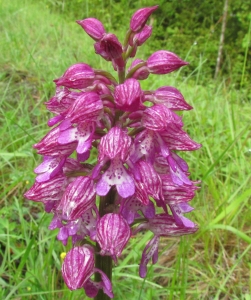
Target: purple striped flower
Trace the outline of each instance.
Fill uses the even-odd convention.
[[[175,237],[196,232],[198,226],[187,218],[187,213],[193,210],[189,202],[194,198],[198,182],[190,179],[189,167],[185,159],[185,151],[198,150],[202,146],[194,141],[186,132],[180,111],[188,111],[193,108],[185,100],[181,92],[172,86],[162,86],[152,90],[143,90],[139,81],[147,79],[150,74],[168,74],[188,64],[172,52],[161,50],[155,52],[145,61],[137,57],[127,68],[128,59],[135,56],[139,47],[149,39],[152,33],[152,27],[146,23],[158,6],[153,6],[140,9],[133,14],[123,45],[115,34],[106,32],[102,23],[94,18],[88,18],[77,22],[94,41],[95,52],[111,64],[117,76],[104,70],[96,69],[82,62],[70,66],[61,77],[55,80],[56,94],[44,104],[53,115],[48,121],[49,131],[34,147],[44,160],[33,170],[37,175],[34,185],[25,193],[25,197],[30,200],[43,203],[46,211],[54,214],[48,229],[58,229],[57,239],[69,247],[71,241],[72,247],[68,252],[62,265],[62,274],[66,284],[71,290],[84,289],[88,298],[93,298],[100,295],[113,298],[111,278],[112,259],[117,263],[128,243],[131,236],[147,230],[152,231],[153,237],[145,246],[139,264],[139,273],[142,278],[146,276],[148,262],[157,263],[160,237]],[[183,151],[184,155],[180,156],[178,151]],[[97,274],[93,282],[93,273]]]

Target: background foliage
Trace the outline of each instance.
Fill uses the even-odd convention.
[[[203,65],[203,72],[201,80],[205,83],[214,76],[216,62],[218,51],[220,35],[222,23],[224,0],[181,0],[177,1],[171,0],[160,0],[157,2],[153,0],[130,1],[122,0],[74,0],[70,1],[60,0],[46,0],[51,10],[59,12],[63,14],[68,18],[82,19],[91,16],[102,20],[107,30],[117,32],[126,27],[133,12],[141,7],[159,4],[159,8],[152,17],[151,22],[154,26],[154,30],[152,38],[152,42],[148,43],[147,48],[143,53],[147,56],[155,50],[160,48],[170,50],[187,59],[190,63],[184,74],[185,76],[195,71],[198,67],[198,62]],[[251,26],[251,1],[247,0],[229,0],[223,57],[220,75],[227,80],[227,83],[233,85],[237,88],[244,87],[248,88],[251,78],[251,48],[250,44],[251,36],[250,30]],[[243,60],[247,50],[247,60]]]
[[[113,271],[116,299],[149,300],[165,299],[191,300],[212,299],[251,300],[251,178],[250,99],[248,82],[250,78],[250,1],[229,0],[229,10],[223,63],[220,75],[217,80],[211,79],[214,73],[219,41],[223,1],[201,1],[193,0],[165,1],[159,0],[160,7],[151,20],[154,27],[154,35],[146,46],[141,47],[138,56],[146,58],[160,47],[173,51],[189,61],[191,65],[171,74],[159,77],[154,75],[141,83],[142,88],[152,90],[164,85],[173,85],[181,91],[187,101],[195,110],[183,113],[184,123],[191,137],[204,145],[199,151],[183,154],[189,165],[193,180],[201,179],[201,187],[191,205],[197,208],[188,216],[201,227],[197,234],[180,238],[162,238],[161,252],[158,264],[149,268],[148,277],[143,281],[138,275],[138,263],[146,243],[150,239],[151,233],[139,235],[132,239],[118,265]],[[35,176],[32,171],[41,161],[32,148],[33,144],[41,139],[48,130],[47,121],[51,116],[43,105],[55,92],[53,79],[57,78],[71,65],[82,60],[95,68],[107,68],[109,64],[94,54],[92,41],[74,21],[93,15],[103,21],[107,30],[117,33],[121,39],[128,26],[131,13],[141,6],[156,4],[151,1],[123,1],[94,0],[90,1],[22,0],[0,1],[0,292],[0,300],[70,300],[87,299],[81,290],[70,292],[63,283],[61,272],[61,253],[67,251],[71,245],[64,247],[56,239],[57,231],[48,231],[51,215],[43,215],[42,204],[25,200],[22,195],[33,184]]]

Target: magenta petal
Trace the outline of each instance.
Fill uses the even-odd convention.
[[[58,115],[50,119],[47,123],[49,127],[52,127],[53,126],[64,119],[64,116],[62,115]]]
[[[67,178],[63,175],[61,174],[48,181],[44,182],[37,182],[37,180],[34,184],[24,195],[27,199],[34,201],[43,202],[44,204],[48,201],[57,201],[61,200],[61,198],[65,189],[65,187],[67,183]]]
[[[97,296],[99,289],[102,289],[102,283],[100,282],[94,282],[94,281],[90,279],[86,281],[83,286],[84,289],[86,294],[89,298],[93,298]]]
[[[157,262],[156,257],[156,252],[158,252],[159,237],[155,236],[152,240],[150,240],[143,251],[142,256],[141,262],[140,263],[139,274],[141,278],[145,278],[147,273],[147,265],[151,258],[154,257],[154,263],[156,263]]]
[[[62,131],[61,132],[58,139],[59,144],[66,144],[76,141],[77,129],[78,128],[69,128],[69,129]]]
[[[184,206],[184,203],[190,201],[195,195],[195,191],[197,187],[193,185],[185,185],[181,186],[174,184],[172,178],[170,174],[162,176],[163,188],[163,193],[165,201],[168,204],[183,204]]]
[[[143,8],[136,11],[131,18],[130,23],[130,27],[133,32],[138,32],[141,30],[142,30],[151,14],[158,8],[158,5],[155,6]]]
[[[150,74],[150,73],[146,65],[146,62],[142,60],[138,59],[136,59],[132,62],[131,66],[128,69],[128,73],[134,68],[135,70],[131,76],[129,77],[131,77],[138,80],[143,80],[147,79]]]
[[[48,229],[53,230],[57,228],[61,228],[63,225],[61,222],[61,218],[60,218],[56,215],[55,214],[51,222],[48,227]]]
[[[109,34],[105,34],[99,42],[94,45],[96,45],[95,49],[97,54],[99,54],[103,57],[108,60],[112,60],[117,59],[122,56],[123,51],[122,46],[117,37],[116,36],[116,35],[108,33]]]
[[[97,225],[97,234],[96,239],[99,244],[101,248],[101,255],[111,255],[116,262],[118,257],[120,256],[128,241],[131,235],[130,227],[124,218],[120,214],[110,213],[103,216],[99,221]]]
[[[128,111],[133,112],[138,109],[141,103],[142,93],[139,82],[135,79],[133,78],[129,78],[131,79],[128,79],[123,83],[116,86],[114,94],[115,101],[117,108],[118,108],[124,111]]]
[[[75,247],[68,252],[64,260],[62,267],[62,274],[65,282],[69,289],[73,290],[77,289],[82,288],[85,282],[89,279],[93,272],[94,266],[94,255],[93,251],[89,247]]]
[[[52,178],[58,174],[61,170],[66,160],[65,156],[64,158],[56,157],[44,156],[44,161],[33,171],[37,174],[40,174],[36,177],[36,181],[39,182],[44,182]]]
[[[107,181],[103,179],[103,175],[101,179],[100,179],[96,185],[96,191],[98,195],[103,196],[107,195],[111,187],[107,182]]]
[[[94,268],[94,271],[99,273],[101,276],[101,282],[104,293],[108,295],[111,298],[115,297],[114,296],[112,290],[112,285],[110,280],[104,272],[96,268]]]
[[[145,101],[151,101],[157,104],[163,104],[168,108],[172,110],[189,110],[193,108],[189,105],[189,104],[185,102],[183,95],[176,88],[169,86],[164,86],[160,88],[159,88],[155,91],[150,92],[150,94],[145,95]]]
[[[105,33],[105,30],[103,25],[98,19],[92,18],[88,18],[83,20],[77,21],[77,22],[85,31],[90,37],[97,41],[100,40]]]
[[[170,205],[170,207],[172,211],[176,224],[180,226],[184,226],[190,228],[194,228],[196,227],[195,223],[194,223],[190,220],[183,216],[183,212],[184,213],[188,212],[192,210],[191,206],[185,203],[182,204]]]
[[[141,32],[136,34],[133,39],[134,43],[135,41],[137,45],[140,46],[151,36],[152,32],[152,27],[148,25],[145,25]]]
[[[148,194],[156,200],[160,200],[163,199],[162,188],[162,181],[160,175],[156,172],[154,168],[151,164],[146,162],[142,160],[137,165],[139,169],[143,183]]]
[[[169,126],[166,130],[161,132],[161,139],[163,140],[170,150],[190,151],[196,150],[200,148],[202,144],[199,144],[194,141],[189,137],[187,133],[180,128],[176,127],[173,127]]]
[[[78,142],[78,145],[76,149],[77,153],[81,154],[85,153],[90,149],[92,145],[92,141],[91,139],[87,140],[83,139],[80,138]]]
[[[128,197],[134,194],[135,190],[135,185],[133,179],[128,173],[128,172],[121,161],[117,158],[112,161],[110,166],[107,171],[103,174],[101,179],[99,181],[96,186],[96,190],[98,195],[103,196],[107,194],[111,187],[111,186],[116,185],[119,194],[123,197]]]
[[[99,150],[99,161],[101,161],[105,159],[103,158],[109,157],[110,159],[114,159],[115,157],[119,155],[124,162],[127,158],[132,142],[132,140],[130,136],[128,136],[127,132],[118,127],[112,127],[106,135],[101,138],[98,150]]]
[[[180,128],[184,125],[183,124],[181,117],[177,115],[165,106],[162,104],[158,104],[160,105],[155,105],[145,110],[142,117],[142,125],[148,129],[156,131],[162,131],[166,129],[167,130],[169,126],[174,126]]]
[[[175,171],[171,168],[170,169],[171,176],[174,183],[181,186],[185,184],[190,185],[194,184],[192,182],[182,170],[178,167],[177,167]]]
[[[135,193],[135,187],[134,182],[131,177],[131,176],[128,175],[127,180],[128,181],[121,183],[123,184],[117,185],[117,190],[120,196],[122,196],[124,198],[131,196]]]
[[[171,52],[163,50],[159,50],[151,55],[148,59],[147,62],[147,66],[150,72],[150,73],[157,74],[166,74],[171,72],[183,66],[188,64],[188,63],[179,58],[177,55]]]
[[[88,177],[81,176],[76,178],[73,182],[68,185],[62,198],[60,205],[64,219],[69,220],[75,220],[79,218],[84,213],[91,208],[92,208],[95,203],[95,197],[96,193],[95,192],[94,183],[92,179]]]
[[[77,123],[89,121],[96,121],[101,117],[103,110],[103,104],[98,94],[94,92],[85,92],[80,95],[72,105],[70,108],[66,117],[69,118],[72,123]]]
[[[92,84],[95,78],[95,75],[93,69],[88,65],[84,63],[78,63],[73,65],[67,69],[63,76],[53,81],[55,82],[57,86],[64,86],[68,88],[78,89],[82,89],[87,87]]]

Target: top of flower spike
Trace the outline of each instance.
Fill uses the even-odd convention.
[[[150,7],[148,7],[137,10],[133,15],[130,22],[130,27],[133,32],[138,32],[142,30],[151,14],[158,8],[158,5]]]

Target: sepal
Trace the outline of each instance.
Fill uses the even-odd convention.
[[[149,70],[150,73],[155,74],[166,74],[178,69],[183,66],[187,65],[188,63],[179,58],[177,55],[171,52],[163,50],[159,50],[151,55],[147,60],[147,66]]]

